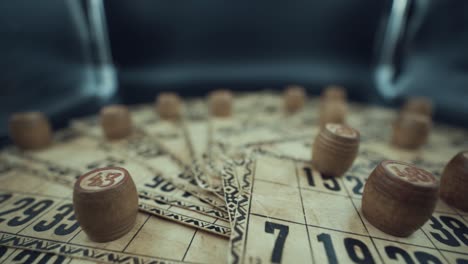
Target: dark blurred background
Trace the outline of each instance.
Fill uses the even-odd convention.
[[[326,85],[337,84],[346,87],[352,100],[398,107],[407,96],[429,96],[435,103],[435,120],[468,128],[468,1],[452,0],[372,0],[350,1],[335,0],[325,1],[225,1],[205,0],[193,1],[141,0],[135,1],[113,0],[36,0],[0,1],[0,137],[5,143],[8,117],[14,111],[41,110],[48,114],[56,128],[66,125],[70,118],[96,113],[103,104],[118,102],[129,104],[152,101],[159,91],[173,90],[184,96],[203,96],[210,90],[223,87],[242,91],[262,89],[282,89],[289,84],[304,85],[310,95],[319,94]]]

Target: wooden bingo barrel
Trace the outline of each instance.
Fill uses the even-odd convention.
[[[351,166],[357,155],[359,147],[360,135],[358,131],[344,124],[328,123],[316,137],[313,146],[313,152],[312,154],[313,164],[318,171],[327,176],[340,176],[346,172]]]
[[[436,204],[439,188],[439,184],[435,177],[430,173],[414,166],[403,162],[390,160],[383,160],[372,172],[365,185],[362,201],[362,212],[366,219],[373,225],[384,232],[394,236],[405,237],[410,235],[419,228],[429,219],[433,212]]]
[[[104,134],[108,139],[112,140],[121,139],[130,135],[132,131],[132,122],[130,113],[127,107],[123,105],[110,105],[102,108],[100,114],[101,124]]]
[[[454,207],[464,211],[468,212],[468,151],[464,151],[459,153],[449,161],[444,170],[441,178],[440,189],[440,197],[448,204]]]
[[[416,149],[420,147],[427,142],[432,125],[431,119],[427,116],[419,114],[409,113],[402,113],[398,118],[394,124],[393,127],[392,144],[400,148],[409,149]]]
[[[301,86],[291,85],[286,88],[283,96],[284,98],[284,104],[286,112],[291,113],[293,113],[303,108],[305,104],[306,100],[306,94],[305,89]]]
[[[19,148],[28,150],[37,149],[41,149],[50,145],[52,140],[52,136],[51,127],[47,118],[43,113],[39,112],[23,112],[19,113],[16,113],[11,116],[9,122],[9,132],[10,136],[13,141]]]
[[[424,115],[430,117],[432,116],[433,108],[432,102],[429,98],[423,97],[413,97],[415,98],[410,98],[404,105],[402,108],[402,112],[407,112],[419,114]]]
[[[112,241],[122,236],[131,230],[135,222],[138,210],[138,197],[135,185],[128,171],[123,168],[115,167],[107,167],[93,170],[79,177],[74,187],[73,198],[74,209],[76,217],[81,227],[91,240],[98,242]]]
[[[224,89],[220,90],[217,90],[212,92],[209,96],[209,101],[211,113],[213,116],[220,117],[228,117],[231,115],[232,111],[233,99],[233,95],[231,91]]]
[[[332,101],[328,102],[324,103],[326,104],[322,104],[319,110],[319,122],[321,127],[323,127],[328,123],[345,123],[347,112],[347,106],[346,102],[340,101]]]
[[[343,87],[335,85],[330,85],[323,90],[321,98],[322,101],[333,101],[337,100],[340,101],[345,101],[347,100],[347,96],[346,91]]]
[[[170,120],[175,120],[180,118],[181,112],[181,101],[180,97],[176,94],[174,93],[167,92],[163,93],[160,93],[156,100],[156,110],[158,113],[161,119]]]

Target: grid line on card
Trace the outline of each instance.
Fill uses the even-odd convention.
[[[7,193],[14,194],[20,194],[25,195],[38,196],[46,198],[52,198],[59,199],[70,200],[72,199],[68,199],[62,196],[60,196],[54,195],[33,193],[25,191],[13,190],[15,191],[3,189],[0,188],[0,191],[3,191]]]
[[[193,241],[198,231],[198,228],[194,233],[186,250],[183,256],[182,261],[185,261],[186,256],[188,252],[189,251]]]
[[[346,185],[344,183],[343,179],[341,178],[338,179],[344,187],[345,190],[352,205],[356,212],[359,217],[360,220],[364,227],[364,228],[368,234],[368,236],[372,243],[376,251],[379,256],[380,260],[384,263],[385,263],[376,245],[374,240],[369,231],[364,221],[363,220],[361,215],[355,204],[354,204],[352,195],[349,192]]]
[[[440,252],[444,252],[449,253],[458,254],[466,256],[468,256],[468,252],[464,253],[465,252],[459,252],[450,250],[440,249]]]
[[[5,261],[9,259],[17,250],[18,250],[20,249],[12,248],[13,249],[11,253],[6,256],[6,258],[1,262],[2,264],[6,262]]]
[[[304,204],[302,194],[302,190],[301,190],[299,177],[298,168],[297,164],[294,163],[294,165],[296,177],[297,188],[298,188],[301,201],[301,206],[303,213],[304,221],[307,234],[307,239],[309,243],[309,247],[312,260],[315,262],[315,258],[313,252],[311,240],[309,230],[309,228],[307,224],[307,220],[305,212]]]
[[[251,213],[251,215],[253,215],[265,218],[277,220],[299,225],[305,226],[307,224],[302,223],[289,220],[278,218],[276,217],[268,216],[256,213]]]
[[[133,241],[135,238],[139,233],[143,227],[151,217],[151,215],[148,215],[147,218],[142,225],[138,228],[137,232],[135,232],[135,233],[130,240],[123,249],[122,252],[125,252],[128,247]]]
[[[83,232],[81,228],[82,227],[80,227],[79,231],[67,241],[65,242],[68,243],[69,243],[74,239],[82,232]]]
[[[311,188],[300,187],[300,182],[299,185],[298,189],[299,188],[302,190],[312,191],[320,193],[329,194],[336,196],[343,197],[348,197],[347,195],[339,194],[337,193],[329,192],[318,190]],[[293,187],[290,185],[278,182],[266,180],[264,179],[258,179],[258,181],[260,181],[268,183],[275,184],[288,187]]]
[[[448,264],[449,262],[446,258],[445,256],[441,251],[429,237],[423,229],[424,228],[420,228],[421,230],[430,242],[434,247],[441,255]]]

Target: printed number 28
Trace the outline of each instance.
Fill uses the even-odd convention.
[[[280,263],[282,258],[283,248],[284,250],[284,244],[289,232],[289,227],[285,225],[280,224],[267,221],[265,223],[265,232],[270,234],[274,234],[274,230],[277,229],[279,230],[279,233],[276,239],[271,258],[271,262],[274,263]]]

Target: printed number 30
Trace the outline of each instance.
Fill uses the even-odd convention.
[[[279,230],[279,233],[276,239],[273,251],[271,258],[271,262],[274,263],[280,263],[281,261],[283,251],[284,247],[284,244],[289,232],[289,227],[285,225],[280,224],[267,221],[265,223],[265,232],[270,234],[274,234],[274,230],[277,229]]]

